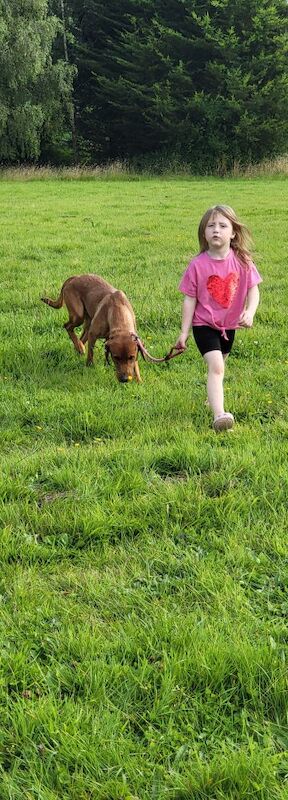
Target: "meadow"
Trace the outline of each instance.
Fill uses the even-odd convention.
[[[286,800],[288,795],[287,652],[287,496],[288,492],[287,335],[287,178],[125,178],[62,180],[1,180],[0,347],[1,535],[0,621],[1,637],[0,690],[0,800]],[[236,416],[234,431],[215,435],[205,400],[205,368],[191,338],[187,352],[167,365],[140,364],[142,384],[118,385],[112,366],[105,368],[103,342],[96,344],[94,368],[87,369],[62,328],[68,313],[47,308],[39,300],[43,293],[55,298],[64,280],[70,275],[95,271],[126,292],[135,310],[139,335],[154,356],[163,356],[175,341],[180,328],[181,298],[177,288],[182,273],[197,248],[197,225],[205,209],[216,202],[229,203],[254,234],[254,259],[263,277],[260,306],[253,329],[238,332],[225,379],[226,408]]]

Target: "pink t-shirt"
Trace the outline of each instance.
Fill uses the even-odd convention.
[[[244,308],[248,290],[263,281],[252,261],[246,269],[232,248],[224,259],[214,259],[205,251],[196,256],[189,264],[180,282],[179,289],[183,294],[197,298],[196,305],[192,321],[193,326],[207,325],[219,330],[224,334],[226,330],[239,328],[239,318]]]

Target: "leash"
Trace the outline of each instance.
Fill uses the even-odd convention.
[[[173,346],[170,350],[164,357],[160,358],[155,357],[150,354],[137,334],[130,333],[133,339],[134,339],[142,356],[144,360],[154,364],[166,363],[172,359],[184,353],[186,351],[183,349],[179,349]],[[105,346],[105,363],[108,364],[109,362],[110,349],[106,339]]]
[[[146,349],[143,343],[137,335],[135,335],[135,340],[137,343],[140,352],[144,360],[149,362],[158,364],[161,363],[166,363],[177,356],[181,355],[186,350],[182,349],[178,349],[174,345],[164,357],[160,358],[153,357]]]

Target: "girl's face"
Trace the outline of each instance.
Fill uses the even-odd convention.
[[[205,238],[207,242],[209,250],[215,252],[222,251],[226,249],[229,250],[231,241],[234,237],[233,227],[229,219],[219,212],[215,211],[208,220],[205,230]]]

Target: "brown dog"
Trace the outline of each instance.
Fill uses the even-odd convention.
[[[41,298],[43,302],[54,308],[61,308],[65,302],[69,315],[69,319],[64,326],[78,353],[82,354],[86,351],[84,344],[88,341],[87,367],[93,364],[93,352],[96,339],[101,338],[106,340],[105,350],[107,361],[110,354],[115,365],[117,377],[120,382],[126,382],[135,376],[138,383],[141,379],[138,362],[137,363],[138,349],[135,317],[132,307],[124,293],[116,289],[99,276],[92,274],[70,277],[64,283],[60,292],[59,298],[55,301],[45,297]],[[83,324],[84,325],[80,340],[76,335],[73,329]]]

